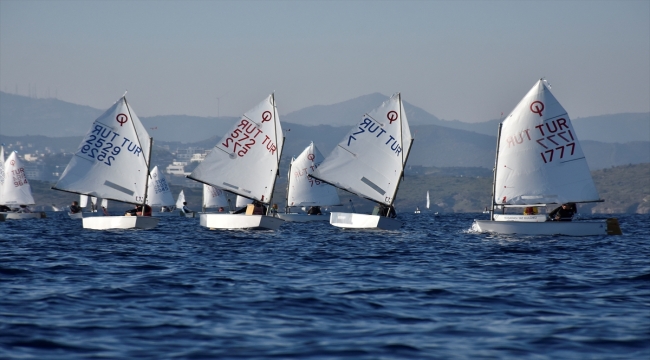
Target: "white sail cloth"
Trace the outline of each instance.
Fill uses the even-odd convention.
[[[184,192],[182,189],[177,198],[177,200],[175,205],[177,209],[182,209],[184,205],[183,203],[186,202]]]
[[[288,206],[325,206],[340,205],[340,200],[336,189],[332,186],[310,177],[313,172],[322,162],[324,158],[320,151],[312,142],[298,157],[292,160],[289,176],[288,197]]]
[[[283,143],[283,134],[273,95],[270,95],[251,110],[247,111],[234,126],[217,144],[196,169],[192,173],[189,178],[218,187],[236,194],[265,203],[270,202],[278,170]]]
[[[131,203],[143,203],[148,173],[148,163],[151,140],[146,130],[124,96],[98,118],[94,122],[67,166],[54,188],[60,190],[91,195],[97,197]]]
[[[151,206],[171,206],[175,204],[173,196],[168,183],[165,177],[159,170],[156,165],[151,172],[151,177],[149,182],[148,189],[147,203]]]
[[[323,180],[335,186],[371,200],[388,205],[392,205],[407,158],[410,149],[412,137],[400,94],[395,94],[379,107],[363,117],[343,140],[313,173],[313,177]]]
[[[88,202],[88,196],[83,194],[80,195],[79,207],[84,208],[87,206]]]
[[[221,207],[228,208],[228,200],[225,191],[217,187],[211,186],[212,185],[203,184],[203,208],[216,208]]]
[[[4,146],[0,145],[0,204],[4,204],[3,201],[3,190],[5,175],[4,167],[5,157],[4,150]]]
[[[555,98],[544,80],[539,80],[506,118],[502,124],[497,161],[495,191],[495,204],[515,205],[598,201],[599,197],[583,152],[567,112]]]
[[[30,185],[25,173],[25,170],[22,162],[15,152],[12,152],[7,159],[4,165],[4,176],[5,182],[2,188],[2,202],[6,205],[30,205],[35,204]]]
[[[254,201],[248,198],[238,195],[236,197],[236,202],[235,207],[238,208],[246,207],[247,205],[252,203]]]

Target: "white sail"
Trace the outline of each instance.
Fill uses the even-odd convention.
[[[220,188],[204,184],[203,183],[203,208],[216,208],[221,207],[228,208],[228,200],[226,196],[226,192]]]
[[[97,212],[97,197],[92,196],[90,197],[91,205],[91,212]]]
[[[238,208],[246,207],[247,205],[252,203],[254,201],[252,200],[238,195],[236,198],[236,202],[235,207]]]
[[[506,118],[502,124],[497,161],[495,191],[495,203],[513,205],[598,201],[599,197],[583,152],[567,112],[555,98],[544,80],[539,80]]]
[[[363,117],[343,140],[314,172],[313,176],[345,190],[386,205],[392,205],[410,148],[412,138],[400,94],[396,94],[379,107]]]
[[[430,207],[430,200],[429,191],[427,191],[426,198],[426,208],[429,209]]]
[[[273,95],[270,95],[255,107],[244,114],[240,120],[233,127],[216,145],[201,164],[193,171],[189,178],[218,187],[233,193],[266,203],[270,202],[277,174],[283,142],[283,134]]]
[[[2,188],[3,192],[2,197],[3,204],[10,205],[30,205],[35,204],[30,185],[25,173],[24,167],[20,159],[15,152],[12,152],[7,159],[4,165],[4,174],[5,182]]]
[[[159,170],[156,165],[151,172],[151,176],[148,187],[147,203],[151,206],[171,206],[175,204],[171,190],[165,177]]]
[[[322,162],[325,159],[316,146],[312,142],[297,158],[292,160],[289,176],[288,197],[288,206],[325,206],[340,205],[340,200],[335,188],[316,179],[309,177]]]
[[[0,144],[0,204],[4,204],[2,198],[3,200],[3,188],[5,180],[4,162],[5,162],[4,146]]]
[[[176,204],[176,208],[178,209],[182,209],[184,205],[183,204],[185,201],[186,203],[184,192],[182,189],[177,198]]]
[[[102,199],[101,203],[101,207],[105,209],[108,209],[108,200],[106,199]]]
[[[87,206],[88,202],[88,196],[83,194],[80,194],[80,198],[79,205],[81,208],[85,208]]]
[[[84,194],[131,203],[141,203],[144,197],[148,173],[148,163],[151,140],[146,130],[124,96],[102,115],[96,119],[55,186],[55,189]]]

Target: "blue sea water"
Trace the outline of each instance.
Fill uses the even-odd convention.
[[[227,358],[392,359],[503,358],[650,359],[650,215],[619,215],[624,236],[564,237],[531,237],[476,234],[469,231],[473,218],[486,218],[484,214],[400,214],[406,225],[397,232],[347,231],[324,224],[285,223],[279,231],[211,231],[199,226],[197,218],[163,217],[156,229],[139,231],[94,231],[81,229],[81,221],[68,219],[64,213],[48,213],[48,219],[0,222],[0,358],[74,359],[79,358]]]

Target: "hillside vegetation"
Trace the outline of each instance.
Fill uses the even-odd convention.
[[[492,178],[484,171],[471,168],[429,168],[421,175],[407,175],[398,192],[395,205],[398,212],[412,212],[417,207],[424,211],[426,203],[426,191],[430,193],[431,211],[446,212],[479,212],[489,205],[492,188]],[[580,205],[580,212],[605,214],[614,213],[635,213],[646,214],[650,213],[650,163],[627,165],[592,172],[597,189],[604,202],[600,203]],[[38,209],[51,210],[51,204],[63,207],[78,199],[77,195],[49,189],[54,184],[38,181],[30,181]],[[350,211],[349,200],[353,202],[355,210],[359,212],[369,212],[373,206],[371,202],[340,191],[342,203],[347,205],[338,209],[342,211]],[[200,210],[202,188],[185,188],[171,184],[172,193],[176,196],[183,188],[187,200],[193,210]],[[277,183],[274,198],[280,207],[284,206],[286,193],[286,177],[282,177]],[[131,205],[111,202],[109,206],[111,211],[120,211],[131,207]]]

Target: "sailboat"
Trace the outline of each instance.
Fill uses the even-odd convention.
[[[225,209],[229,209],[229,200],[225,191],[217,187],[205,184],[203,184],[203,198],[202,211],[205,213],[207,209],[211,209],[218,208],[222,210],[220,212],[228,211]]]
[[[219,187],[227,191],[258,202],[258,207],[251,203],[246,210],[246,214],[236,214],[214,213],[200,215],[200,225],[212,229],[266,229],[277,230],[284,220],[268,215],[276,180],[279,175],[278,171],[284,140],[273,93],[255,107],[245,113],[229,132],[218,142],[214,148],[191,174],[188,178],[210,185]],[[266,213],[262,209],[262,204],[266,204]]]
[[[554,204],[601,202],[575,130],[566,111],[552,94],[546,80],[540,79],[530,90],[499,126],[494,170],[493,191],[490,220],[474,220],[473,229],[477,231],[504,234],[550,235],[557,234],[575,236],[600,235],[620,233],[617,220],[599,221],[548,221],[546,214],[528,215],[504,214],[507,208],[543,207]],[[495,209],[502,209],[502,214],[495,214]]]
[[[27,205],[34,205],[35,203],[29,182],[26,176],[24,167],[16,152],[11,152],[4,165],[4,183],[2,186],[1,204],[10,207],[19,209],[13,211],[9,211],[1,213],[5,219],[37,219],[46,217],[44,212],[27,212]]]
[[[426,196],[426,209],[428,210],[430,206],[429,191],[427,191]],[[420,207],[416,207],[415,213],[418,214],[422,213],[421,212],[419,208]]]
[[[426,198],[426,209],[429,210],[430,208],[430,199],[429,192],[427,189]]]
[[[151,182],[148,188],[148,203],[152,208],[156,207],[165,208],[172,207],[175,203],[173,196],[168,183],[165,177],[159,170],[156,165],[151,172]]]
[[[103,114],[94,121],[71,160],[53,189],[145,206],[146,202],[150,176],[150,160],[153,141],[126,99],[125,94]],[[114,229],[152,229],[158,224],[159,218],[147,216],[95,216],[83,218],[83,228],[99,230]]]
[[[312,177],[377,203],[379,206],[375,208],[372,215],[354,213],[332,212],[330,218],[330,225],[346,228],[395,230],[402,226],[401,222],[389,216],[402,178],[413,140],[400,94],[397,93],[379,107],[363,117],[313,173]]]
[[[298,157],[292,160],[288,176],[287,193],[287,205],[285,213],[278,213],[278,217],[286,221],[302,222],[313,221],[328,221],[330,217],[329,214],[316,214],[310,215],[303,213],[291,213],[290,208],[295,206],[302,207],[319,207],[342,205],[336,189],[330,185],[309,177],[325,158],[312,142]]]
[[[175,206],[179,211],[181,217],[195,217],[196,212],[192,211],[192,212],[185,213],[183,209],[184,209],[185,205],[184,205],[186,201],[184,193],[184,189],[183,191],[182,189],[177,198],[177,200]]]

